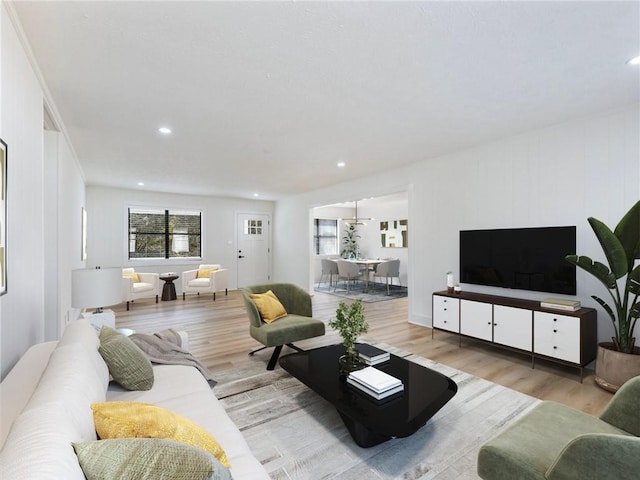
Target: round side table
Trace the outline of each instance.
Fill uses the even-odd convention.
[[[170,273],[172,274],[162,274],[159,278],[165,282],[162,293],[161,300],[166,301],[176,300],[177,296],[176,293],[175,284],[172,282],[180,277],[176,274]]]

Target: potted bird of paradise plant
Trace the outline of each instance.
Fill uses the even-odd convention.
[[[603,284],[610,296],[610,300],[606,301],[595,295],[591,296],[605,311],[612,321],[614,332],[611,342],[600,343],[598,347],[595,380],[598,385],[608,391],[615,391],[627,380],[640,374],[640,348],[635,346],[636,338],[634,334],[636,323],[640,315],[640,264],[636,265],[636,261],[640,258],[640,200],[623,216],[613,231],[597,218],[589,217],[588,221],[598,240],[605,255],[608,265],[593,260],[588,256],[569,255],[565,257],[569,262],[591,274]]]

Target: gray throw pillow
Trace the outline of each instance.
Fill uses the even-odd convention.
[[[140,480],[231,480],[230,472],[211,455],[201,449],[169,440],[153,438],[125,438],[72,443],[85,477],[89,480],[133,479]]]
[[[100,343],[99,352],[107,365],[110,373],[114,380],[124,388],[130,390],[148,390],[152,388],[154,381],[153,369],[149,360],[141,349],[131,341],[128,337],[109,327],[103,326],[100,332]]]

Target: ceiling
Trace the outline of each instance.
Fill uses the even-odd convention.
[[[640,4],[636,2],[230,2],[112,1],[58,2],[18,1],[9,6],[18,16],[47,87],[52,116],[69,137],[89,184],[190,194],[273,199],[319,188],[576,118],[624,107],[640,101],[640,67],[624,63],[640,53]],[[169,126],[174,133],[164,136],[157,132],[159,126]]]

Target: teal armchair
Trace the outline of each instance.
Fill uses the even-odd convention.
[[[275,347],[266,370],[273,370],[284,345],[301,352],[303,350],[296,346],[292,342],[325,335],[325,323],[312,317],[312,307],[311,296],[303,289],[295,285],[286,283],[274,283],[247,287],[242,290],[243,297],[246,309],[249,316],[249,323],[250,335],[264,346],[252,351],[249,356],[270,347]],[[249,294],[264,293],[271,290],[286,309],[287,315],[271,323],[264,322],[256,305]]]
[[[635,377],[624,384],[610,401],[598,418],[555,402],[543,401],[505,430],[483,445],[479,451],[477,467],[479,476],[485,480],[565,480],[569,479],[628,480],[640,478],[640,377]]]

